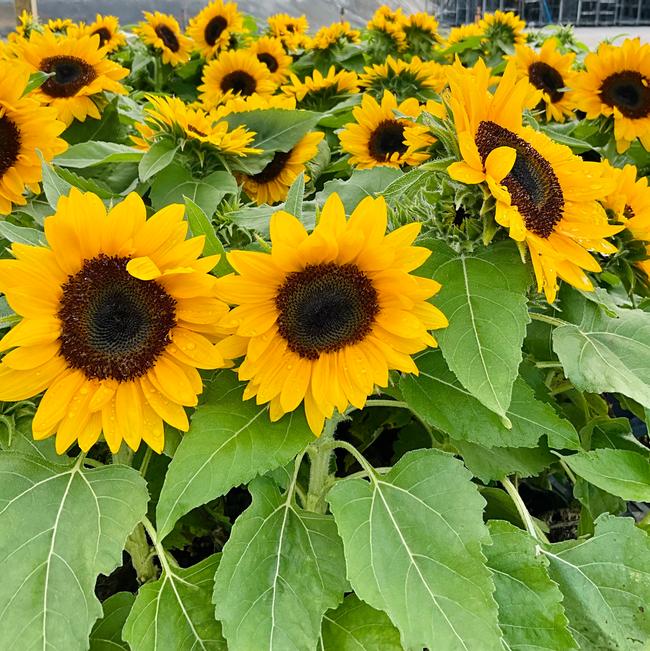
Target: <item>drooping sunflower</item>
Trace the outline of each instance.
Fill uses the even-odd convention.
[[[250,46],[249,50],[256,58],[268,68],[271,80],[278,85],[283,83],[289,75],[292,58],[286,54],[281,40],[277,38],[267,37],[261,37]]]
[[[511,45],[525,43],[526,39],[526,35],[523,30],[526,28],[526,22],[513,12],[505,12],[498,10],[492,14],[488,13],[478,22],[478,26],[487,41],[495,42],[499,41],[505,44]]]
[[[614,118],[614,133],[619,153],[625,152],[637,137],[646,150],[650,151],[650,44],[641,44],[639,38],[625,40],[621,47],[604,43],[600,45],[597,52],[588,54],[584,61],[586,70],[578,74],[574,80],[575,90],[574,98],[578,108],[586,113],[588,118],[592,119],[601,115]]]
[[[216,278],[208,274],[219,257],[200,258],[204,236],[185,240],[187,229],[183,205],[170,205],[147,219],[146,206],[135,192],[108,211],[98,196],[73,189],[68,197],[61,197],[55,215],[47,218],[44,225],[48,246],[12,245],[13,259],[0,260],[0,290],[22,320],[0,340],[0,350],[7,351],[0,364],[0,400],[19,401],[45,392],[33,421],[33,437],[38,440],[56,434],[56,451],[62,454],[75,440],[85,452],[103,435],[110,449],[116,453],[123,439],[135,451],[142,440],[159,453],[164,448],[163,421],[183,431],[189,428],[184,406],[195,406],[203,385],[197,368],[219,368],[225,363],[217,343],[222,334],[217,322],[229,311],[226,305],[214,297]]]
[[[146,44],[152,47],[161,54],[163,63],[175,66],[185,63],[189,60],[193,45],[193,41],[184,35],[175,17],[157,11],[153,13],[144,11],[145,21],[140,22],[134,30]]]
[[[312,159],[317,153],[319,143],[325,135],[321,132],[315,132],[307,134],[287,152],[276,152],[273,158],[260,173],[252,175],[240,175],[238,179],[247,195],[258,205],[265,204],[271,205],[286,199],[288,191],[295,180],[306,168],[305,163]]]
[[[240,350],[247,355],[239,367],[239,378],[249,382],[243,398],[255,397],[258,404],[270,402],[270,419],[277,420],[303,403],[313,434],[320,435],[325,419],[331,416],[336,407],[342,414],[350,404],[361,409],[376,386],[387,386],[389,369],[415,374],[419,373],[410,355],[436,343],[429,331],[447,326],[447,320],[442,313],[426,301],[441,288],[436,281],[410,274],[426,260],[430,251],[413,245],[421,224],[413,222],[386,235],[387,215],[385,199],[368,197],[357,206],[348,221],[339,195],[331,194],[323,208],[318,225],[310,235],[294,216],[280,210],[271,217],[271,253],[233,251],[227,258],[237,273],[218,279],[218,297],[237,306],[221,323],[235,330]]]
[[[509,236],[528,248],[540,291],[544,291],[551,304],[556,298],[558,277],[582,290],[593,290],[593,285],[584,271],[600,272],[600,266],[588,249],[605,254],[616,252],[616,248],[604,239],[620,231],[622,227],[609,225],[606,214],[599,201],[611,191],[613,182],[603,176],[603,168],[598,164],[585,162],[573,154],[569,148],[554,142],[546,135],[522,124],[523,109],[536,105],[540,93],[531,94],[527,79],[517,80],[516,65],[510,61],[495,92],[490,93],[490,71],[481,59],[471,72],[456,63],[449,73],[451,91],[448,100],[453,116],[462,161],[452,164],[448,170],[451,177],[467,184],[486,183],[496,202],[496,222],[509,229]]]
[[[200,98],[206,107],[211,108],[235,95],[249,96],[255,93],[262,95],[271,95],[274,91],[276,86],[266,65],[261,62],[250,51],[225,51],[204,66],[202,79],[203,84],[197,88],[201,93]]]
[[[336,72],[335,66],[331,66],[326,75],[322,75],[318,70],[314,70],[312,75],[306,77],[301,81],[295,74],[291,74],[291,83],[282,86],[281,90],[285,95],[295,98],[298,107],[302,109],[308,109],[320,111],[327,111],[343,100],[358,92],[358,77],[355,72],[343,70]]]
[[[58,137],[65,128],[65,124],[57,119],[56,109],[44,106],[30,96],[22,97],[29,80],[29,72],[26,68],[14,65],[7,61],[0,61],[0,143],[2,143],[2,154],[0,158],[0,214],[10,214],[13,204],[25,205],[26,201],[23,192],[26,186],[36,192],[42,176],[42,167],[38,152],[48,161],[67,149],[67,143]]]
[[[385,91],[380,104],[370,95],[364,94],[361,105],[353,108],[354,123],[349,123],[338,133],[343,151],[351,154],[350,164],[363,170],[379,166],[401,167],[405,165],[417,165],[427,160],[431,155],[425,150],[435,141],[426,126],[415,122],[422,109],[416,99],[410,98],[398,104],[397,99],[390,91]],[[396,112],[409,117],[397,117]]]
[[[229,47],[231,35],[243,31],[243,18],[239,11],[236,3],[230,2],[225,3],[221,0],[213,0],[193,18],[189,22],[187,33],[194,41],[197,49],[205,59],[211,59],[222,50]]]
[[[309,48],[313,50],[328,50],[338,45],[349,43],[358,43],[360,40],[360,31],[351,28],[350,23],[346,21],[332,23],[331,25],[320,28],[310,42]]]
[[[120,31],[119,20],[116,16],[104,16],[97,14],[94,22],[88,25],[80,25],[77,29],[70,28],[68,31],[69,36],[78,36],[85,34],[99,37],[99,46],[105,48],[108,53],[116,50],[120,47],[126,44],[126,39],[125,34]]]
[[[309,38],[307,34],[309,27],[307,19],[305,15],[294,17],[283,13],[270,16],[268,20],[269,34],[273,37],[280,39],[287,51],[295,51],[307,46],[309,42]]]
[[[119,81],[129,73],[127,69],[106,58],[107,51],[99,46],[98,38],[86,35],[77,37],[68,37],[56,36],[50,32],[39,33],[34,31],[28,40],[23,40],[15,45],[17,55],[23,64],[27,64],[31,72],[40,71],[53,74],[37,89],[31,95],[44,104],[50,105],[56,109],[58,118],[68,125],[75,119],[83,122],[87,116],[99,119],[100,113],[98,106],[104,100],[103,91],[119,94],[127,92]]]
[[[516,63],[519,75],[528,79],[531,84],[542,92],[542,98],[545,111],[546,119],[563,122],[567,116],[573,116],[573,93],[569,90],[572,86],[575,75],[572,68],[575,57],[574,53],[563,54],[558,50],[556,39],[547,39],[538,53],[526,45],[515,45],[515,54],[511,57]]]

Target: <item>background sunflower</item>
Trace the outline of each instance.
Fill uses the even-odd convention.
[[[194,40],[197,49],[205,59],[211,59],[219,52],[229,47],[232,35],[243,31],[243,18],[237,8],[237,4],[232,2],[225,3],[221,0],[213,0],[194,17],[190,21],[187,31],[188,36]]]
[[[140,36],[144,43],[151,46],[161,54],[163,63],[175,66],[185,63],[189,60],[194,42],[183,34],[177,21],[173,16],[156,11],[157,12],[144,12],[145,21],[139,23],[134,32]]]

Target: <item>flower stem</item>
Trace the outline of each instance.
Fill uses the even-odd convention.
[[[546,323],[554,326],[559,327],[567,325],[572,325],[567,322],[561,319],[556,318],[549,315],[543,314],[536,312],[529,312],[531,319]]]
[[[366,407],[393,407],[397,408],[410,409],[409,405],[403,401],[392,400],[376,399],[366,400]]]
[[[505,476],[501,481],[501,482],[514,504],[527,531],[535,541],[542,542],[543,534],[535,523],[523,500],[519,494],[517,489],[513,483]]]
[[[136,571],[138,581],[143,584],[156,579],[158,575],[158,571],[153,561],[153,557],[152,550],[147,540],[144,523],[139,523],[127,539],[125,547],[131,558],[133,566]],[[147,528],[154,544],[157,540]]]
[[[337,414],[326,421],[324,429],[320,437],[307,448],[310,464],[309,486],[305,501],[305,509],[317,513],[326,513],[325,495],[332,482],[330,471],[332,455],[334,447],[334,435],[336,428],[342,417]]]

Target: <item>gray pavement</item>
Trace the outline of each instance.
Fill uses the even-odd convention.
[[[617,43],[628,37],[640,37],[642,42],[646,43],[650,43],[650,26],[628,26],[602,27],[579,27],[575,28],[576,37],[587,45],[592,49],[603,40],[618,37],[615,42]]]

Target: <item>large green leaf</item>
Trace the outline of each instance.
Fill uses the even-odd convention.
[[[170,532],[178,519],[192,509],[224,494],[233,487],[249,481],[254,477],[285,464],[309,443],[313,437],[302,412],[292,412],[273,424],[270,420],[268,409],[256,405],[254,400],[242,401],[244,384],[238,382],[234,373],[223,370],[206,391],[206,402],[195,412],[189,431],[183,438],[168,469],[157,508],[157,524],[162,539]]]
[[[505,414],[513,426],[509,429],[505,427],[500,417],[482,404],[463,387],[449,369],[441,353],[437,351],[429,351],[416,359],[420,372],[419,376],[412,375],[404,376],[400,382],[400,389],[410,408],[432,426],[444,431],[454,438],[468,441],[488,447],[535,447],[541,435],[546,435],[552,447],[574,449],[580,448],[577,432],[569,421],[558,416],[551,405],[535,400],[533,390],[521,377],[517,378],[513,386],[512,400]]]
[[[126,145],[109,142],[90,141],[73,145],[54,159],[53,163],[62,167],[85,169],[92,166],[113,163],[137,162],[141,160],[145,152]]]
[[[146,181],[164,169],[171,164],[178,150],[179,146],[168,140],[163,140],[154,144],[150,148],[139,161],[138,170],[140,181]]]
[[[90,651],[116,651],[120,650],[129,651],[128,645],[122,639],[122,629],[134,603],[135,596],[129,592],[118,592],[107,599],[102,604],[104,614],[101,620],[98,620],[92,630],[90,637]]]
[[[43,232],[33,228],[18,226],[10,222],[4,221],[0,221],[0,236],[10,242],[14,242],[34,246],[42,246],[46,240]]]
[[[632,519],[605,515],[596,520],[595,535],[587,541],[572,541],[548,545],[543,552],[549,559],[551,576],[559,585],[564,597],[564,605],[573,635],[582,649],[615,649],[626,650],[647,648],[643,646],[650,638],[650,537],[642,530],[636,527]]]
[[[329,502],[344,543],[348,577],[356,594],[373,607],[385,611],[399,630],[405,648],[455,649],[501,649],[493,587],[480,545],[489,543],[489,535],[482,519],[484,501],[462,463],[448,454],[434,450],[420,450],[405,454],[389,473],[366,480],[348,479],[337,482],[329,493]]]
[[[56,168],[48,164],[41,157],[42,177],[42,181],[43,191],[48,202],[51,207],[56,210],[59,198],[62,196],[67,196],[73,186],[57,174]]]
[[[527,533],[505,521],[489,521],[489,526],[493,544],[484,548],[488,566],[492,572],[495,586],[495,597],[499,606],[499,623],[509,650],[542,651],[566,651],[577,647],[568,629],[568,622],[561,604],[563,596],[556,583],[551,580],[548,574],[548,561],[542,556],[537,554],[535,542]]]
[[[449,326],[436,333],[443,354],[450,368],[465,388],[489,409],[505,418],[510,404],[513,387],[522,357],[521,349],[529,319],[527,310],[526,290],[530,279],[528,270],[521,260],[514,244],[506,242],[490,246],[471,254],[457,253],[441,241],[428,240],[423,243],[433,251],[431,257],[418,273],[432,277],[443,285],[435,302],[449,320]]]
[[[382,193],[387,186],[403,175],[402,170],[381,166],[366,170],[354,170],[348,179],[336,179],[325,183],[322,191],[317,194],[316,199],[319,204],[323,204],[329,196],[335,192],[339,194],[347,213],[351,213],[354,209],[364,198]]]
[[[585,298],[576,291],[563,292],[562,318],[572,323],[556,328],[553,334],[553,346],[563,366],[565,374],[579,390],[593,393],[618,392],[635,400],[646,407],[650,407],[650,313],[640,310],[607,308],[616,314],[616,318],[610,317],[601,306]]]
[[[326,613],[323,619],[320,650],[325,651],[402,651],[399,633],[385,613],[377,610],[362,601],[354,594],[350,594],[344,600],[339,607]]]
[[[215,554],[188,568],[164,567],[161,578],[140,588],[133,607],[124,627],[123,636],[130,646],[131,651],[177,651],[187,649],[206,651],[226,651],[227,647],[221,633],[221,626],[215,619],[211,600],[215,572],[218,566],[220,555]]]
[[[271,651],[301,651],[316,648],[324,613],[342,601],[347,585],[342,545],[332,516],[306,512],[292,503],[293,484],[283,496],[274,482],[267,478],[259,478],[250,485],[253,503],[236,521],[224,550],[222,560],[215,577],[214,599],[217,618],[221,620],[229,651],[250,651],[254,649],[267,649]]]
[[[121,561],[124,544],[128,535],[145,514],[148,497],[145,482],[135,470],[118,464],[85,471],[78,460],[73,466],[60,466],[15,452],[0,453],[0,610],[0,638],[3,648],[31,648],[77,650],[86,648],[93,623],[102,613],[101,605],[93,593],[97,574],[109,574]]]

